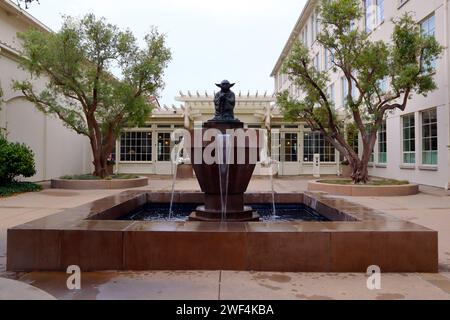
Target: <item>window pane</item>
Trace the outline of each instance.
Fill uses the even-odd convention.
[[[126,132],[121,135],[120,142],[121,147],[120,150],[120,161],[135,162],[151,161],[152,157],[152,136],[151,132]]]
[[[423,164],[428,165],[437,165],[438,151],[437,123],[437,114],[436,109],[426,111],[422,112],[422,149],[423,147],[422,160]]]
[[[378,134],[378,148],[379,152],[378,157],[378,163],[384,164],[387,163],[387,138],[386,123],[383,123],[380,128]]]
[[[334,147],[328,142],[320,132],[307,132],[304,136],[304,162],[314,162],[314,154],[320,154],[320,162],[335,162],[336,160]]]
[[[408,164],[415,164],[415,116],[416,115],[413,114],[402,117],[403,127],[403,163]]]
[[[284,145],[284,161],[287,162],[298,162],[298,134],[294,133],[287,133],[285,134]]]

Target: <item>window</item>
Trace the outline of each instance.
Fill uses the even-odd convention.
[[[171,134],[169,133],[159,133],[158,136],[158,161],[162,162],[166,162],[171,161]]]
[[[315,16],[315,29],[316,39],[318,38],[320,31],[320,24],[319,13],[320,12],[316,11]]]
[[[421,22],[421,28],[423,35],[433,37],[435,37],[436,25],[435,17],[434,13]],[[429,67],[433,69],[436,69],[436,60],[434,60],[426,67]]]
[[[122,133],[120,141],[120,161],[125,162],[152,162],[152,132],[126,132]]]
[[[335,92],[334,83],[330,84],[330,85],[328,89],[328,95],[330,99],[330,102],[334,104],[335,102]]]
[[[355,152],[357,154],[359,154],[359,132],[356,126],[347,128],[347,140],[350,146]]]
[[[367,124],[365,125],[366,135],[369,135],[372,129],[372,125],[371,124]],[[375,153],[373,149],[369,159],[369,163],[373,164],[375,161]]]
[[[324,49],[324,55],[325,63],[324,65],[327,71],[331,69],[333,66],[334,55],[333,55],[332,51],[328,49]]]
[[[437,133],[438,129],[437,124],[437,113],[436,109],[426,111],[422,112],[422,165],[438,165],[438,137]]]
[[[347,77],[341,77],[341,85],[342,101],[342,106],[345,106],[347,101],[348,95],[348,82],[346,78]]]
[[[308,26],[305,26],[305,27],[303,31],[303,40],[302,40],[304,45],[307,47],[308,47]]]
[[[315,43],[314,42],[316,39],[316,33],[315,22],[316,18],[315,17],[315,13],[313,13],[311,17],[311,43]]]
[[[365,3],[365,24],[366,32],[370,33],[371,32],[384,21],[384,0],[365,0],[364,5]]]
[[[415,129],[415,115],[413,114],[402,117],[403,135],[403,164],[415,164],[416,162]]]
[[[320,56],[320,55],[318,52],[314,57],[314,64],[317,71],[321,71]]]
[[[379,131],[378,132],[378,163],[382,164],[386,164],[387,162],[387,135],[386,122],[384,122],[380,127]]]
[[[285,133],[284,146],[284,162],[298,162],[298,134],[296,133]]]
[[[314,154],[320,154],[320,162],[335,162],[336,160],[335,149],[324,137],[322,133],[318,132],[306,132],[304,135],[304,162],[314,162]]]

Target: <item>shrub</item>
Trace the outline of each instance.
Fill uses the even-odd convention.
[[[1,185],[0,186],[0,197],[7,197],[11,196],[15,194],[29,192],[37,192],[42,190],[42,186],[33,183],[27,182],[12,182]]]
[[[0,136],[0,185],[2,185],[13,182],[17,177],[22,176],[27,178],[35,175],[36,173],[34,157],[33,151],[27,146],[25,144],[13,143],[8,142],[5,138]]]

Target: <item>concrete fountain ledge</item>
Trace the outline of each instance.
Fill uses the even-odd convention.
[[[51,187],[55,189],[78,190],[98,190],[127,189],[148,186],[148,177],[141,177],[133,179],[123,179],[101,180],[77,180],[59,179],[55,179],[51,180]]]
[[[119,221],[114,220],[129,212],[138,209],[147,203],[164,203],[170,201],[171,193],[127,191],[118,195],[103,199],[13,228],[8,230],[7,253],[7,269],[11,271],[65,271],[69,265],[79,265],[82,271],[123,270],[220,270],[286,272],[365,272],[370,265],[379,265],[383,272],[417,272],[434,273],[438,271],[438,233],[423,227],[347,201],[311,193],[276,194],[276,203],[304,203],[334,222],[311,222],[267,223],[257,222],[235,223]],[[178,203],[202,203],[205,196],[201,193],[177,193],[174,201]],[[271,193],[251,193],[244,196],[246,205],[271,202]]]
[[[323,192],[327,193],[331,195],[344,196],[364,197],[377,196],[381,197],[400,196],[406,196],[415,195],[419,193],[419,186],[415,184],[377,186],[363,185],[343,185],[322,183],[321,180],[315,180],[308,183],[308,190],[316,192]]]

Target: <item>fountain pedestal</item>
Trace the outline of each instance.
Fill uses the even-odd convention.
[[[244,129],[243,122],[236,121],[210,121],[204,124],[202,128],[191,131],[192,142],[190,153],[192,164],[205,199],[205,205],[198,208],[190,217],[190,221],[226,221],[233,222],[260,221],[259,215],[250,208],[244,205],[244,194],[247,190],[256,165],[259,160],[260,146],[258,131],[254,129]],[[228,150],[225,150],[230,156],[226,164],[220,164],[217,160],[211,164],[204,160],[212,146],[217,146],[216,141],[219,135],[227,135],[231,143]],[[224,166],[225,165],[227,172],[227,179],[222,178]],[[209,141],[199,140],[206,135],[212,137]]]

